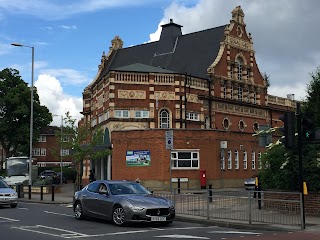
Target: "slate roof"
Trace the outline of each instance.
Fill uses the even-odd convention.
[[[148,65],[152,73],[156,69],[163,69],[182,74],[189,74],[196,77],[207,79],[207,69],[214,61],[220,48],[220,43],[223,39],[224,35],[224,30],[227,25],[222,26],[201,31],[179,36],[179,32],[176,27],[182,28],[181,26],[172,22],[163,26],[162,30],[165,34],[161,36],[159,41],[139,45],[125,48],[118,49],[111,58],[111,59],[108,65],[102,72],[101,77],[105,76],[110,70],[119,70],[131,69],[135,66],[140,68],[144,73],[149,68],[144,65]]]
[[[154,67],[149,65],[139,63],[135,63],[133,64],[132,64],[121,67],[114,69],[113,70],[121,72],[121,71],[128,72],[139,72],[156,73],[166,73],[171,74],[176,72],[164,69],[158,67]]]

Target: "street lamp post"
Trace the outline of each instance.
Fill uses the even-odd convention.
[[[34,89],[34,48],[33,46],[29,46],[18,43],[13,43],[10,45],[14,46],[31,48],[32,50],[32,67],[31,86],[31,99],[30,118],[30,135],[29,150],[30,154],[29,165],[29,185],[32,185],[32,160],[33,154],[32,150],[33,134],[33,107],[34,99],[33,95]]]
[[[60,132],[61,130],[60,135],[61,135],[60,138],[60,173],[61,171],[60,178],[60,182],[61,186],[63,184],[62,179],[63,179],[62,174],[63,174],[62,171],[62,153],[63,147],[62,149],[63,133],[63,115],[52,115],[55,116],[61,116],[61,128]]]

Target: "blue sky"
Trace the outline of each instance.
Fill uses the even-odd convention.
[[[183,34],[227,24],[231,18],[231,11],[240,4],[244,11],[247,31],[252,33],[257,62],[261,72],[265,72],[270,75],[271,83],[270,94],[286,97],[286,94],[295,94],[296,100],[305,97],[305,89],[310,79],[309,73],[314,72],[319,65],[320,55],[320,48],[318,43],[319,35],[316,27],[320,21],[320,16],[317,12],[320,8],[320,1],[316,0],[280,0],[276,1],[254,0],[135,0],[34,0],[30,1],[20,0],[0,0],[0,70],[9,67],[18,69],[25,82],[31,83],[31,49],[11,46],[12,42],[18,42],[35,48],[35,83],[42,104],[47,106],[53,114],[63,114],[68,111],[77,119],[81,117],[79,113],[82,109],[82,91],[95,77],[101,57],[103,51],[108,52],[112,39],[118,35],[124,42],[124,47],[140,44],[150,41],[155,41],[159,38],[161,24],[168,23],[171,17],[177,23],[183,25]],[[59,119],[55,119],[54,124],[59,125]]]

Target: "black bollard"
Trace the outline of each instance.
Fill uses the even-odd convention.
[[[258,209],[261,210],[261,191],[260,190],[262,189],[259,189],[258,196]]]
[[[16,186],[16,191],[19,199],[20,197],[21,199],[20,193],[21,189],[20,191],[20,186],[22,185],[18,184]]]
[[[212,189],[212,185],[210,183],[209,188],[209,202],[212,202],[213,198],[212,200],[213,193]]]
[[[180,194],[180,189],[181,185],[180,182],[180,178],[176,179],[178,180],[178,194]]]
[[[28,188],[28,198],[31,199],[31,185],[29,185]]]
[[[43,200],[43,186],[40,187],[40,192],[41,200]]]
[[[52,201],[54,201],[54,190],[55,186],[53,184],[52,186]]]

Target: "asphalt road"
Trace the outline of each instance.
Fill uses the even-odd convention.
[[[108,222],[95,219],[84,220],[80,221],[76,220],[73,215],[73,211],[70,205],[37,204],[20,202],[17,208],[13,209],[6,207],[0,207],[0,239],[17,240],[31,240],[70,239],[107,239],[128,240],[137,239],[141,240],[146,239],[215,239],[247,239],[274,240],[279,239],[284,240],[288,239],[293,240],[300,239],[306,240],[320,239],[320,235],[315,235],[311,233],[265,231],[255,230],[241,230],[204,225],[195,223],[174,221],[170,226],[164,226],[152,224],[136,224],[125,227],[118,227]]]

